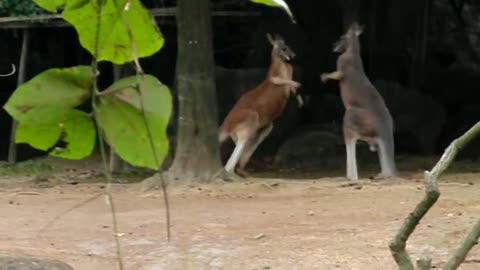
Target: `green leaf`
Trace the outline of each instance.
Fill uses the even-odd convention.
[[[18,121],[26,124],[29,122],[41,122],[50,123],[59,120],[67,112],[72,108],[81,104],[90,97],[93,77],[90,66],[77,66],[76,67],[61,69],[56,68],[45,71],[17,88],[4,106],[4,109],[14,118]]]
[[[66,148],[55,148],[48,154],[55,156],[70,159],[81,159],[90,155],[94,148],[96,131],[92,119],[86,113],[76,110],[70,110],[59,119],[54,121],[40,123],[32,122],[20,122],[16,130],[16,143],[26,143],[40,150],[46,151],[52,148],[60,141],[66,143]]]
[[[102,14],[100,17],[100,23],[98,49],[98,54],[96,56],[99,61],[110,61],[117,64],[122,64],[134,60],[133,51],[140,58],[150,56],[160,50],[164,43],[164,40],[148,10],[137,0],[105,0],[102,6]],[[68,4],[63,14],[64,19],[73,25],[78,32],[81,45],[89,51],[92,55],[96,54],[95,49],[95,45],[98,21],[97,12],[97,7],[94,1],[85,1],[72,5]],[[132,50],[132,43],[127,30],[127,24],[132,34],[135,48]],[[115,1],[119,2],[117,7]]]
[[[37,5],[50,12],[55,13],[57,12],[58,8],[59,8],[65,5],[66,0],[34,0],[34,1]]]
[[[63,127],[64,136],[63,140],[67,145],[67,147],[63,149],[55,149],[50,152],[50,155],[68,159],[82,159],[89,156],[93,151],[95,144],[96,132],[94,124],[91,118],[86,113],[72,109],[67,115]]]
[[[283,0],[249,0],[252,2],[266,5],[268,6],[277,7],[281,8],[285,10],[292,20],[294,23],[295,21],[293,15],[289,7],[285,1]]]
[[[136,166],[146,167],[158,170],[168,152],[168,140],[166,132],[169,120],[172,110],[172,98],[168,87],[160,83],[155,77],[148,75],[137,76],[125,78],[117,82],[107,89],[110,93],[99,97],[100,101],[96,106],[96,113],[101,127],[109,144],[113,146],[118,155],[123,159]],[[156,158],[158,163],[155,162],[155,157],[153,153],[148,131],[146,127],[141,108],[140,97],[142,97],[146,117],[153,141]],[[142,95],[137,90],[137,81]]]
[[[15,139],[16,143],[26,143],[37,149],[41,150],[46,151],[58,142],[62,132],[58,122],[54,121],[48,123],[20,122],[17,127],[15,134]]]

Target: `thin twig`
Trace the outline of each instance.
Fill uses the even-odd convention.
[[[170,211],[167,188],[163,177],[160,172],[160,165],[156,150],[155,144],[150,126],[148,122],[145,110],[143,92],[141,88],[141,84],[140,79],[143,74],[144,73],[139,61],[137,49],[135,41],[133,37],[133,33],[128,22],[123,15],[122,11],[126,8],[124,7],[118,9],[118,4],[116,0],[113,0],[114,4],[117,10],[126,30],[130,40],[131,44],[132,55],[134,59],[136,73],[137,83],[137,87],[135,87],[139,95],[140,104],[142,116],[147,132],[150,145],[155,163],[158,167],[158,171],[160,175],[160,180],[162,188],[166,213],[165,211],[166,225],[167,241],[170,241],[171,237],[170,224]],[[126,1],[126,6],[128,3]]]
[[[63,216],[76,209],[94,200],[103,194],[104,193],[99,193],[70,207],[59,214],[57,215],[39,230],[38,233],[39,234],[43,233],[46,229],[50,227]]]
[[[452,255],[442,269],[443,270],[452,270],[457,269],[460,265],[465,259],[469,251],[477,244],[478,244],[478,240],[480,236],[480,219],[466,237],[462,243]]]
[[[107,198],[108,203],[110,207],[112,218],[112,226],[113,234],[116,245],[116,249],[118,265],[120,270],[124,270],[124,266],[122,252],[120,237],[118,229],[118,222],[116,214],[116,209],[111,190],[112,177],[108,169],[107,159],[106,157],[104,141],[104,136],[102,136],[101,126],[100,126],[97,113],[98,113],[96,105],[96,99],[99,92],[97,81],[98,65],[97,59],[99,50],[99,44],[102,10],[103,4],[98,0],[96,2],[97,15],[96,18],[97,20],[95,40],[93,59],[92,63],[92,67],[93,85],[94,93],[92,97],[92,105],[94,112],[95,117],[95,121],[97,128],[102,159],[104,169],[104,173],[107,179],[107,184],[105,189],[105,193]]]

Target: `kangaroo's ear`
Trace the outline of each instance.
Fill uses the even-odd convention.
[[[355,21],[350,25],[349,30],[349,32],[355,34],[357,36],[358,36],[363,33],[364,29],[364,26],[359,24],[357,21]]]
[[[267,33],[267,38],[271,45],[274,46],[275,44],[275,42],[273,38],[270,33]]]
[[[364,25],[357,25],[357,27],[355,31],[355,35],[358,36],[359,36],[363,33],[364,29]]]

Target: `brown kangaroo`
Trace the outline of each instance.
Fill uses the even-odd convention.
[[[342,101],[345,107],[345,112],[343,120],[343,130],[346,147],[347,161],[347,178],[353,180],[358,180],[358,175],[356,155],[356,144],[357,140],[362,140],[367,142],[370,146],[370,150],[374,151],[378,150],[379,158],[381,166],[381,173],[377,176],[378,178],[391,177],[397,174],[394,157],[393,121],[389,111],[385,104],[384,100],[367,77],[364,71],[360,51],[359,36],[363,30],[355,21],[335,45],[334,51],[340,53],[337,62],[337,71],[330,73],[325,73],[321,75],[321,80],[325,82],[330,79],[339,81],[339,85]]]
[[[267,33],[267,38],[273,47],[271,54],[271,63],[266,78],[255,88],[243,94],[228,114],[220,128],[219,137],[220,143],[224,142],[228,137],[232,138],[236,145],[234,150],[225,166],[225,170],[229,173],[234,173],[237,162],[239,166],[238,170],[241,174],[245,174],[243,170],[254,152],[262,141],[269,135],[273,127],[273,121],[281,114],[285,107],[288,97],[292,94],[296,94],[296,90],[301,85],[297,82],[292,80],[293,76],[293,70],[291,64],[287,62],[296,56],[291,49],[287,46],[282,38],[277,35],[274,39]]]

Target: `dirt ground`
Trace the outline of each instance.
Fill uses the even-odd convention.
[[[245,182],[208,185],[195,185],[177,184],[169,187],[171,209],[172,239],[167,243],[165,228],[165,210],[161,192],[140,193],[137,184],[114,184],[113,192],[117,210],[125,269],[151,270],[156,269],[243,269],[247,270],[288,269],[357,269],[362,270],[397,269],[388,249],[388,242],[394,235],[405,217],[423,196],[422,170],[413,170],[404,178],[378,182],[366,180],[350,186],[344,178],[281,179],[267,178],[249,178]],[[109,208],[103,195],[105,185],[93,175],[79,169],[63,169],[58,172],[34,172],[0,176],[0,251],[37,255],[66,261],[76,269],[118,269]],[[407,245],[412,257],[431,256],[437,268],[441,266],[480,216],[480,173],[454,172],[441,177],[441,198],[420,224]],[[460,270],[480,269],[480,249],[475,247]]]

